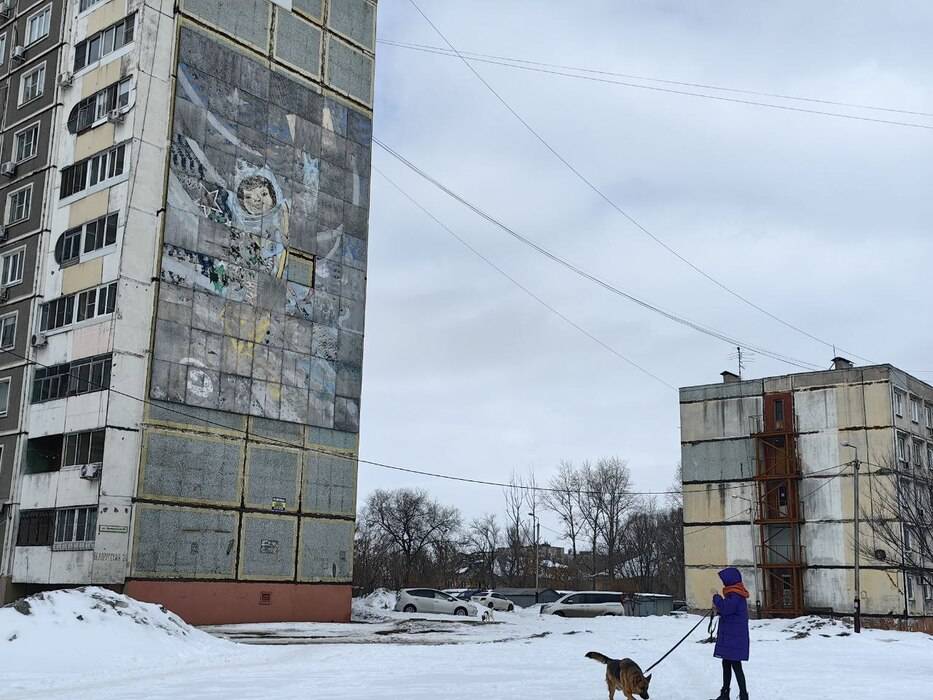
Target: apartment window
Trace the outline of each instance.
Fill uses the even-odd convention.
[[[82,254],[88,254],[112,245],[116,242],[118,220],[118,213],[113,213],[86,223],[76,228],[70,229],[60,236],[55,247],[55,259],[62,266],[78,263]]]
[[[86,507],[61,509],[57,511],[53,549],[67,550],[92,549],[96,533],[97,507]]]
[[[113,313],[117,288],[117,282],[111,284],[83,292],[78,295],[77,318],[78,322]]]
[[[56,299],[42,305],[40,315],[40,330],[44,332],[66,327],[74,323],[92,319],[101,316],[113,313],[117,287],[117,283],[113,282],[107,285]]]
[[[909,449],[906,436],[902,433],[897,433],[896,440],[896,456],[899,462],[905,462],[909,461]]]
[[[914,601],[914,590],[913,581],[911,576],[905,574],[906,587],[907,591],[907,596],[909,600]]]
[[[926,418],[926,427],[933,429],[933,405],[926,404],[925,408]]]
[[[923,587],[924,599],[927,601],[933,600],[933,585],[924,582]]]
[[[85,227],[83,252],[88,253],[101,249],[116,242],[116,238],[118,219],[118,215],[115,213],[88,223]]]
[[[79,11],[82,12],[90,8],[99,3],[105,0],[80,0]]]
[[[916,423],[919,423],[921,418],[921,404],[920,400],[915,398],[910,398],[911,410],[911,420]]]
[[[69,115],[68,128],[71,133],[80,134],[105,121],[109,113],[116,109],[125,109],[129,105],[132,86],[132,78],[127,77],[83,99],[74,107]]]
[[[12,286],[21,283],[23,279],[25,256],[25,249],[22,248],[6,254],[2,256],[2,278],[1,282],[3,287]]]
[[[16,546],[50,546],[53,541],[55,518],[55,510],[25,510],[20,513],[19,527],[17,534]]]
[[[11,381],[11,377],[0,379],[0,416],[6,416],[8,412],[10,395]]]
[[[103,462],[105,435],[105,429],[86,432],[76,433],[66,435],[64,441],[64,447],[63,466],[70,467],[99,463]]]
[[[39,124],[36,123],[16,133],[14,137],[14,158],[17,163],[31,159],[37,154],[38,148]]]
[[[0,64],[4,64],[6,57],[5,51],[6,49],[6,44],[7,36],[4,32],[0,37]]]
[[[900,391],[895,389],[894,394],[895,414],[900,417],[904,415],[905,394]]]
[[[26,46],[34,43],[49,35],[50,27],[50,23],[52,11],[52,6],[48,5],[32,15],[27,19],[26,28]]]
[[[56,244],[55,256],[57,261],[61,266],[65,266],[79,262],[81,250],[82,227],[67,231],[61,236]]]
[[[132,42],[134,37],[135,19],[136,13],[132,13],[122,20],[78,43],[75,48],[74,70],[78,71],[97,62],[107,55]]]
[[[13,192],[8,195],[7,200],[6,215],[7,219],[6,223],[10,225],[24,221],[30,217],[31,207],[32,183]]]
[[[37,368],[34,376],[31,401],[37,403],[108,389],[110,384],[111,372],[111,355],[102,355],[56,366]]]
[[[918,467],[923,467],[924,449],[924,442],[920,440],[913,440],[912,450],[913,464]]]
[[[927,466],[933,471],[933,445],[928,444],[926,448],[927,458]]]
[[[19,107],[42,96],[44,89],[46,66],[43,64],[23,74],[20,80]]]
[[[60,198],[65,198],[113,178],[120,176],[125,172],[125,158],[126,144],[123,143],[63,169],[60,193]]]
[[[0,317],[0,350],[6,350],[14,347],[15,343],[17,320],[17,314],[13,313]]]

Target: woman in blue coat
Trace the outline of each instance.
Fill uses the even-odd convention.
[[[740,691],[739,700],[748,700],[748,696],[742,662],[749,660],[749,620],[747,600],[749,593],[742,582],[741,574],[736,568],[728,567],[718,573],[723,584],[722,595],[714,594],[712,602],[720,617],[714,656],[722,660],[723,684],[721,692],[717,700],[729,700],[733,673],[735,675]]]

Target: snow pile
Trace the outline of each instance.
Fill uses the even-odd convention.
[[[388,590],[384,588],[380,588],[366,596],[352,599],[352,620],[357,621],[380,620],[386,619],[387,613],[393,611],[397,600],[397,592]]]
[[[121,663],[131,664],[135,661],[151,664],[154,656],[165,659],[174,656],[188,658],[197,654],[209,654],[228,644],[196,629],[159,605],[144,603],[99,587],[85,588],[38,593],[0,609],[0,656],[14,668],[21,670],[40,669],[47,666],[49,659],[54,659],[56,671],[85,671],[96,666],[101,658],[120,658]]]

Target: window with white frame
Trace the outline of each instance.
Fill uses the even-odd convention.
[[[3,33],[0,37],[0,64],[4,64],[6,57],[6,50],[7,34]]]
[[[70,132],[76,134],[82,133],[100,124],[104,123],[109,113],[114,110],[125,110],[129,105],[133,82],[132,77],[127,77],[83,99],[77,103],[70,113],[67,124]]]
[[[123,175],[126,170],[126,155],[127,143],[122,143],[107,150],[85,159],[63,169],[60,191],[60,198],[64,199],[99,184]]]
[[[78,71],[99,61],[105,56],[122,48],[134,40],[136,12],[123,19],[93,35],[75,45],[74,71]]]
[[[927,444],[926,450],[927,458],[927,466],[933,471],[933,445]]]
[[[11,286],[21,283],[23,279],[25,256],[25,249],[20,249],[7,253],[2,256],[2,278],[0,281],[3,287]]]
[[[65,434],[63,444],[63,467],[74,467],[98,463],[102,463],[104,454],[105,429],[77,433]]]
[[[14,160],[18,163],[28,160],[36,156],[38,150],[39,128],[39,123],[35,123],[17,132],[14,136],[14,145],[13,154]]]
[[[905,434],[898,432],[896,438],[896,457],[899,462],[909,462],[909,447],[907,438]]]
[[[904,414],[905,394],[899,390],[895,389],[894,394],[894,400],[895,414],[901,418]]]
[[[10,193],[7,198],[6,211],[6,224],[10,225],[24,221],[29,218],[31,210],[32,184],[26,186]]]
[[[13,348],[15,344],[17,320],[17,312],[0,317],[0,350],[5,350]]]
[[[27,46],[44,38],[49,35],[52,12],[52,6],[50,4],[33,14],[27,19],[26,28],[26,44]]]
[[[104,1],[105,0],[80,0],[79,8],[79,12],[82,12]]]
[[[57,511],[53,549],[65,550],[74,549],[93,549],[96,531],[97,513],[97,506],[73,508],[61,509]]]
[[[60,236],[55,246],[54,253],[55,259],[62,267],[80,262],[82,254],[90,254],[115,244],[117,235],[118,213],[112,213],[68,230]]]
[[[929,404],[925,405],[926,419],[926,427],[933,429],[933,405]]]
[[[23,74],[20,80],[19,107],[42,96],[44,92],[46,69],[45,63],[38,66]]]
[[[921,419],[922,408],[922,404],[920,400],[911,396],[910,402],[911,404],[911,418],[912,422],[919,423]]]
[[[913,581],[911,576],[905,573],[906,588],[907,596],[909,600],[914,601],[914,590]]]
[[[933,585],[924,582],[923,587],[924,599],[927,601],[933,600]]]
[[[54,299],[42,305],[40,313],[40,330],[44,332],[64,328],[73,324],[114,313],[117,283],[113,282],[107,285]]]
[[[925,451],[924,446],[924,441],[915,439],[914,438],[912,448],[912,456],[914,465],[922,468]]]
[[[0,379],[0,416],[6,416],[8,412],[10,395],[11,377]]]

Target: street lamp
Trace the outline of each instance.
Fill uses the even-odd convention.
[[[540,571],[539,560],[539,551],[538,544],[540,537],[540,522],[533,511],[527,515],[532,518],[534,540],[535,560],[535,602],[538,603],[539,595],[539,575]]]
[[[857,446],[845,441],[841,446],[853,449],[855,456],[853,463],[854,471],[854,562],[855,593],[854,602],[855,607],[854,626],[855,633],[861,633],[861,612],[860,589],[860,572],[859,519],[859,480],[860,462]]]
[[[761,619],[761,602],[760,598],[761,592],[758,567],[757,554],[757,548],[755,544],[756,537],[755,518],[755,500],[732,494],[732,498],[747,501],[750,505],[749,509],[750,515],[751,541],[753,560],[753,567],[755,584],[756,600],[756,610],[758,618]]]

